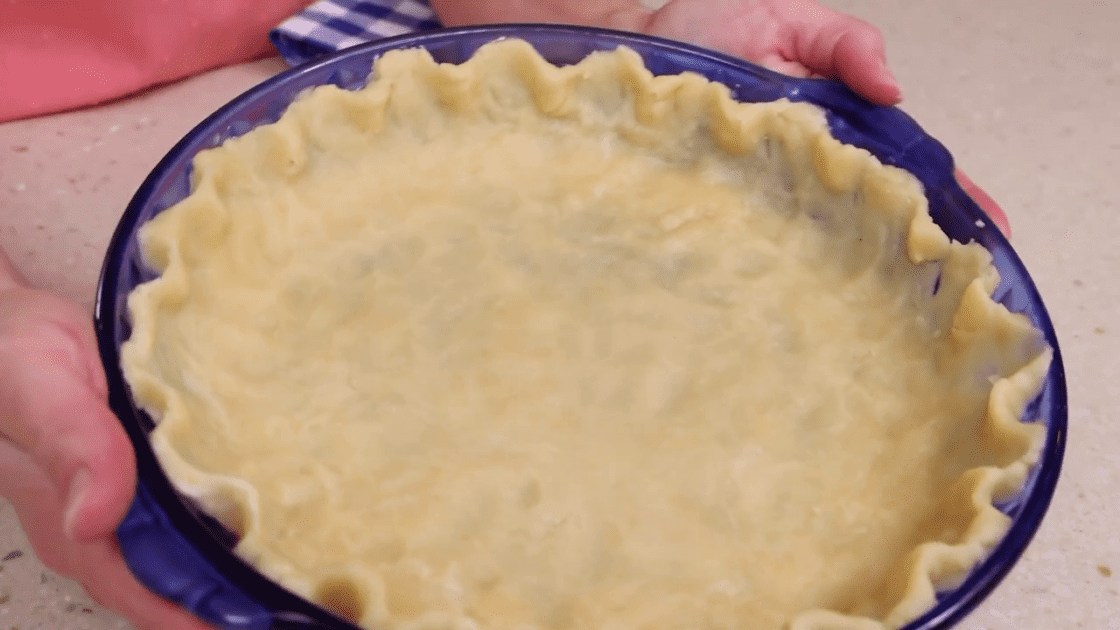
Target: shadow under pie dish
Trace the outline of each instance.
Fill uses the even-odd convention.
[[[945,627],[975,605],[1015,560],[1037,526],[1056,481],[1064,435],[1064,385],[1056,341],[1038,295],[1014,253],[953,182],[949,155],[897,110],[869,107],[835,84],[788,79],[713,53],[649,38],[589,29],[514,26],[454,30],[381,42],[282,75],[230,103],[179,144],[141,187],[113,239],[99,293],[98,330],[116,409],[136,445],[143,483],[120,533],[122,551],[143,582],[223,627],[349,627],[322,608],[371,626],[726,626],[818,628]],[[240,535],[233,541],[201,513],[207,511]],[[589,54],[622,46],[636,53]],[[303,92],[322,83],[346,88]]]

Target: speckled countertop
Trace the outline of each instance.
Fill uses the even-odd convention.
[[[1041,290],[1059,334],[1069,382],[1070,428],[1065,467],[1052,507],[1038,535],[1012,573],[961,627],[968,630],[1120,629],[1120,568],[1120,489],[1120,424],[1108,415],[1120,406],[1120,274],[1114,237],[1120,233],[1120,114],[1120,40],[1114,32],[1120,21],[1120,3],[1080,0],[1060,3],[1043,0],[834,0],[831,5],[867,19],[883,29],[891,62],[906,92],[903,107],[956,154],[959,164],[1009,211],[1014,230],[1013,242]],[[245,89],[284,68],[274,59],[219,70],[104,107],[0,125],[0,242],[31,281],[91,307],[98,271],[112,228],[137,186],[162,155],[200,119]],[[0,499],[0,630],[115,629],[129,626],[91,602],[76,585],[45,570],[33,555],[10,506]]]

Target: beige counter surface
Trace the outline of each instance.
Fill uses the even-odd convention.
[[[1082,0],[1060,3],[1037,0],[913,0],[835,0],[832,5],[867,19],[884,30],[890,61],[905,89],[904,109],[954,152],[960,165],[1008,211],[1015,232],[1012,241],[1043,294],[1059,335],[1069,383],[1069,439],[1064,469],[1051,509],[1033,543],[1005,581],[960,627],[969,630],[1120,629],[1120,489],[1120,424],[1110,416],[1120,403],[1120,263],[1113,240],[1120,230],[1118,169],[1120,165],[1120,40],[1114,33],[1120,21],[1120,4]],[[221,104],[285,67],[279,60],[271,59],[215,71],[135,97],[92,109],[0,125],[0,242],[29,280],[91,307],[101,261],[115,223],[141,180],[180,137]],[[9,505],[0,498],[0,630],[129,628],[124,622],[91,602],[76,584],[51,573],[37,561]]]

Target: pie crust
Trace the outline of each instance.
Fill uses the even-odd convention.
[[[241,536],[235,551],[272,579],[367,628],[622,629],[687,627],[818,630],[898,628],[930,608],[938,589],[952,588],[1003,537],[1010,519],[992,505],[1018,492],[1037,457],[1045,428],[1019,420],[1047,374],[1051,353],[1027,319],[991,300],[999,277],[985,248],[952,242],[932,221],[916,178],[830,136],[823,112],[807,103],[735,103],[724,86],[690,74],[654,77],[629,49],[593,54],[575,66],[553,67],[521,40],[489,43],[462,65],[436,64],[424,50],[393,51],[380,58],[365,89],[316,88],[293,104],[282,118],[195,157],[192,195],[148,222],[139,234],[146,261],[162,274],[129,296],[134,331],[123,349],[123,369],[136,401],[157,420],[151,444],[176,487]]]

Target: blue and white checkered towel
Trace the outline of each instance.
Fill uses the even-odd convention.
[[[283,22],[270,32],[270,40],[289,64],[296,65],[336,51],[369,41],[416,31],[435,29],[441,26],[427,0],[318,0],[300,13]]]

